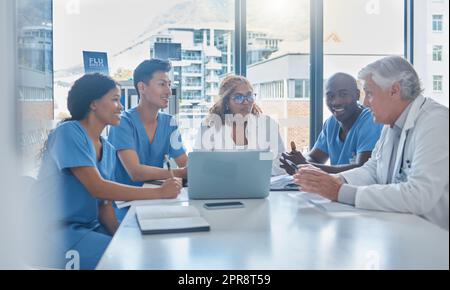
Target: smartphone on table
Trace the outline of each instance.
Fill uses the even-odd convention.
[[[239,208],[243,208],[244,206],[245,205],[241,202],[235,201],[231,202],[209,202],[204,204],[204,206],[205,208],[210,210],[213,209],[222,209]]]

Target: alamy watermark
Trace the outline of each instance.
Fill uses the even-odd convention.
[[[66,253],[65,257],[67,261],[65,267],[66,270],[80,270],[80,255],[78,251],[74,250],[71,250]]]
[[[80,10],[81,5],[80,4],[80,0],[70,0],[66,5],[65,9],[67,14],[70,15],[79,15],[81,12],[81,8]]]
[[[370,15],[380,15],[381,11],[380,2],[380,0],[371,0],[367,1],[365,8],[366,9],[366,13]]]
[[[265,115],[258,116],[250,114],[245,116],[238,114],[226,114],[223,120],[221,116],[216,114],[212,114],[200,122],[194,120],[190,120],[188,126],[196,136],[192,136],[195,141],[194,150],[220,151],[221,150],[249,150],[268,151],[260,155],[261,160],[275,160],[280,149],[279,124],[269,117]],[[175,129],[170,138],[171,147],[175,150],[180,149],[183,145],[181,140],[179,131]],[[171,122],[170,126],[178,126],[175,116]]]
[[[379,270],[380,268],[380,256],[378,252],[374,250],[371,250],[366,253],[366,258],[365,269],[368,270]]]

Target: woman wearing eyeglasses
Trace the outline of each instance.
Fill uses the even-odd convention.
[[[219,89],[219,96],[220,98],[210,110],[208,117],[202,122],[202,126],[195,143],[194,149],[205,150],[269,150],[273,153],[274,163],[272,169],[272,175],[277,175],[284,174],[283,170],[280,170],[278,158],[284,151],[285,147],[278,130],[279,126],[274,120],[267,116],[262,114],[262,111],[256,103],[256,95],[250,82],[244,76],[230,75],[225,78],[222,82]]]

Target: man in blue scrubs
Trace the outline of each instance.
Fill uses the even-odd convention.
[[[297,165],[302,164],[311,164],[329,173],[337,173],[361,166],[371,158],[371,153],[375,145],[379,138],[382,128],[382,124],[375,124],[371,109],[362,107],[358,102],[360,96],[360,92],[357,86],[356,80],[350,75],[343,73],[337,73],[328,80],[326,87],[326,103],[329,109],[333,113],[331,117],[325,121],[323,128],[313,148],[305,157],[293,147],[291,152],[283,154],[280,160],[282,163],[281,167],[285,169],[291,175],[295,173],[294,169],[290,166],[286,160],[289,160]],[[323,165],[330,159],[330,165]]]
[[[167,169],[163,169],[165,154],[175,160],[179,168],[173,170],[174,177],[185,178],[187,173],[187,157],[175,119],[170,115],[160,112],[162,108],[167,108],[171,94],[171,81],[168,74],[171,69],[170,62],[158,59],[143,61],[134,71],[134,84],[139,97],[139,105],[122,113],[120,125],[111,128],[108,139],[116,149],[119,160],[115,172],[115,180],[120,183],[136,186],[142,186],[145,181],[166,179],[172,177]],[[122,218],[119,212],[118,219]]]

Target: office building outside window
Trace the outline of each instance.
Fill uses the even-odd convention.
[[[36,176],[38,165],[38,156],[47,137],[48,131],[52,128],[53,112],[54,105],[53,100],[53,39],[52,8],[52,0],[17,0],[16,5],[16,17],[17,59],[18,93],[17,102],[20,115],[20,152],[22,156],[22,169],[24,175]]]
[[[438,102],[448,107],[449,105],[449,89],[447,85],[449,82],[449,73],[448,69],[449,65],[449,17],[448,13],[449,9],[449,1],[421,0],[416,0],[414,3],[414,66],[417,71],[422,82],[424,91],[423,95],[432,98]],[[435,80],[434,76],[441,76]]]
[[[432,18],[432,22],[433,32],[442,32],[443,28],[443,15],[433,15]]]

